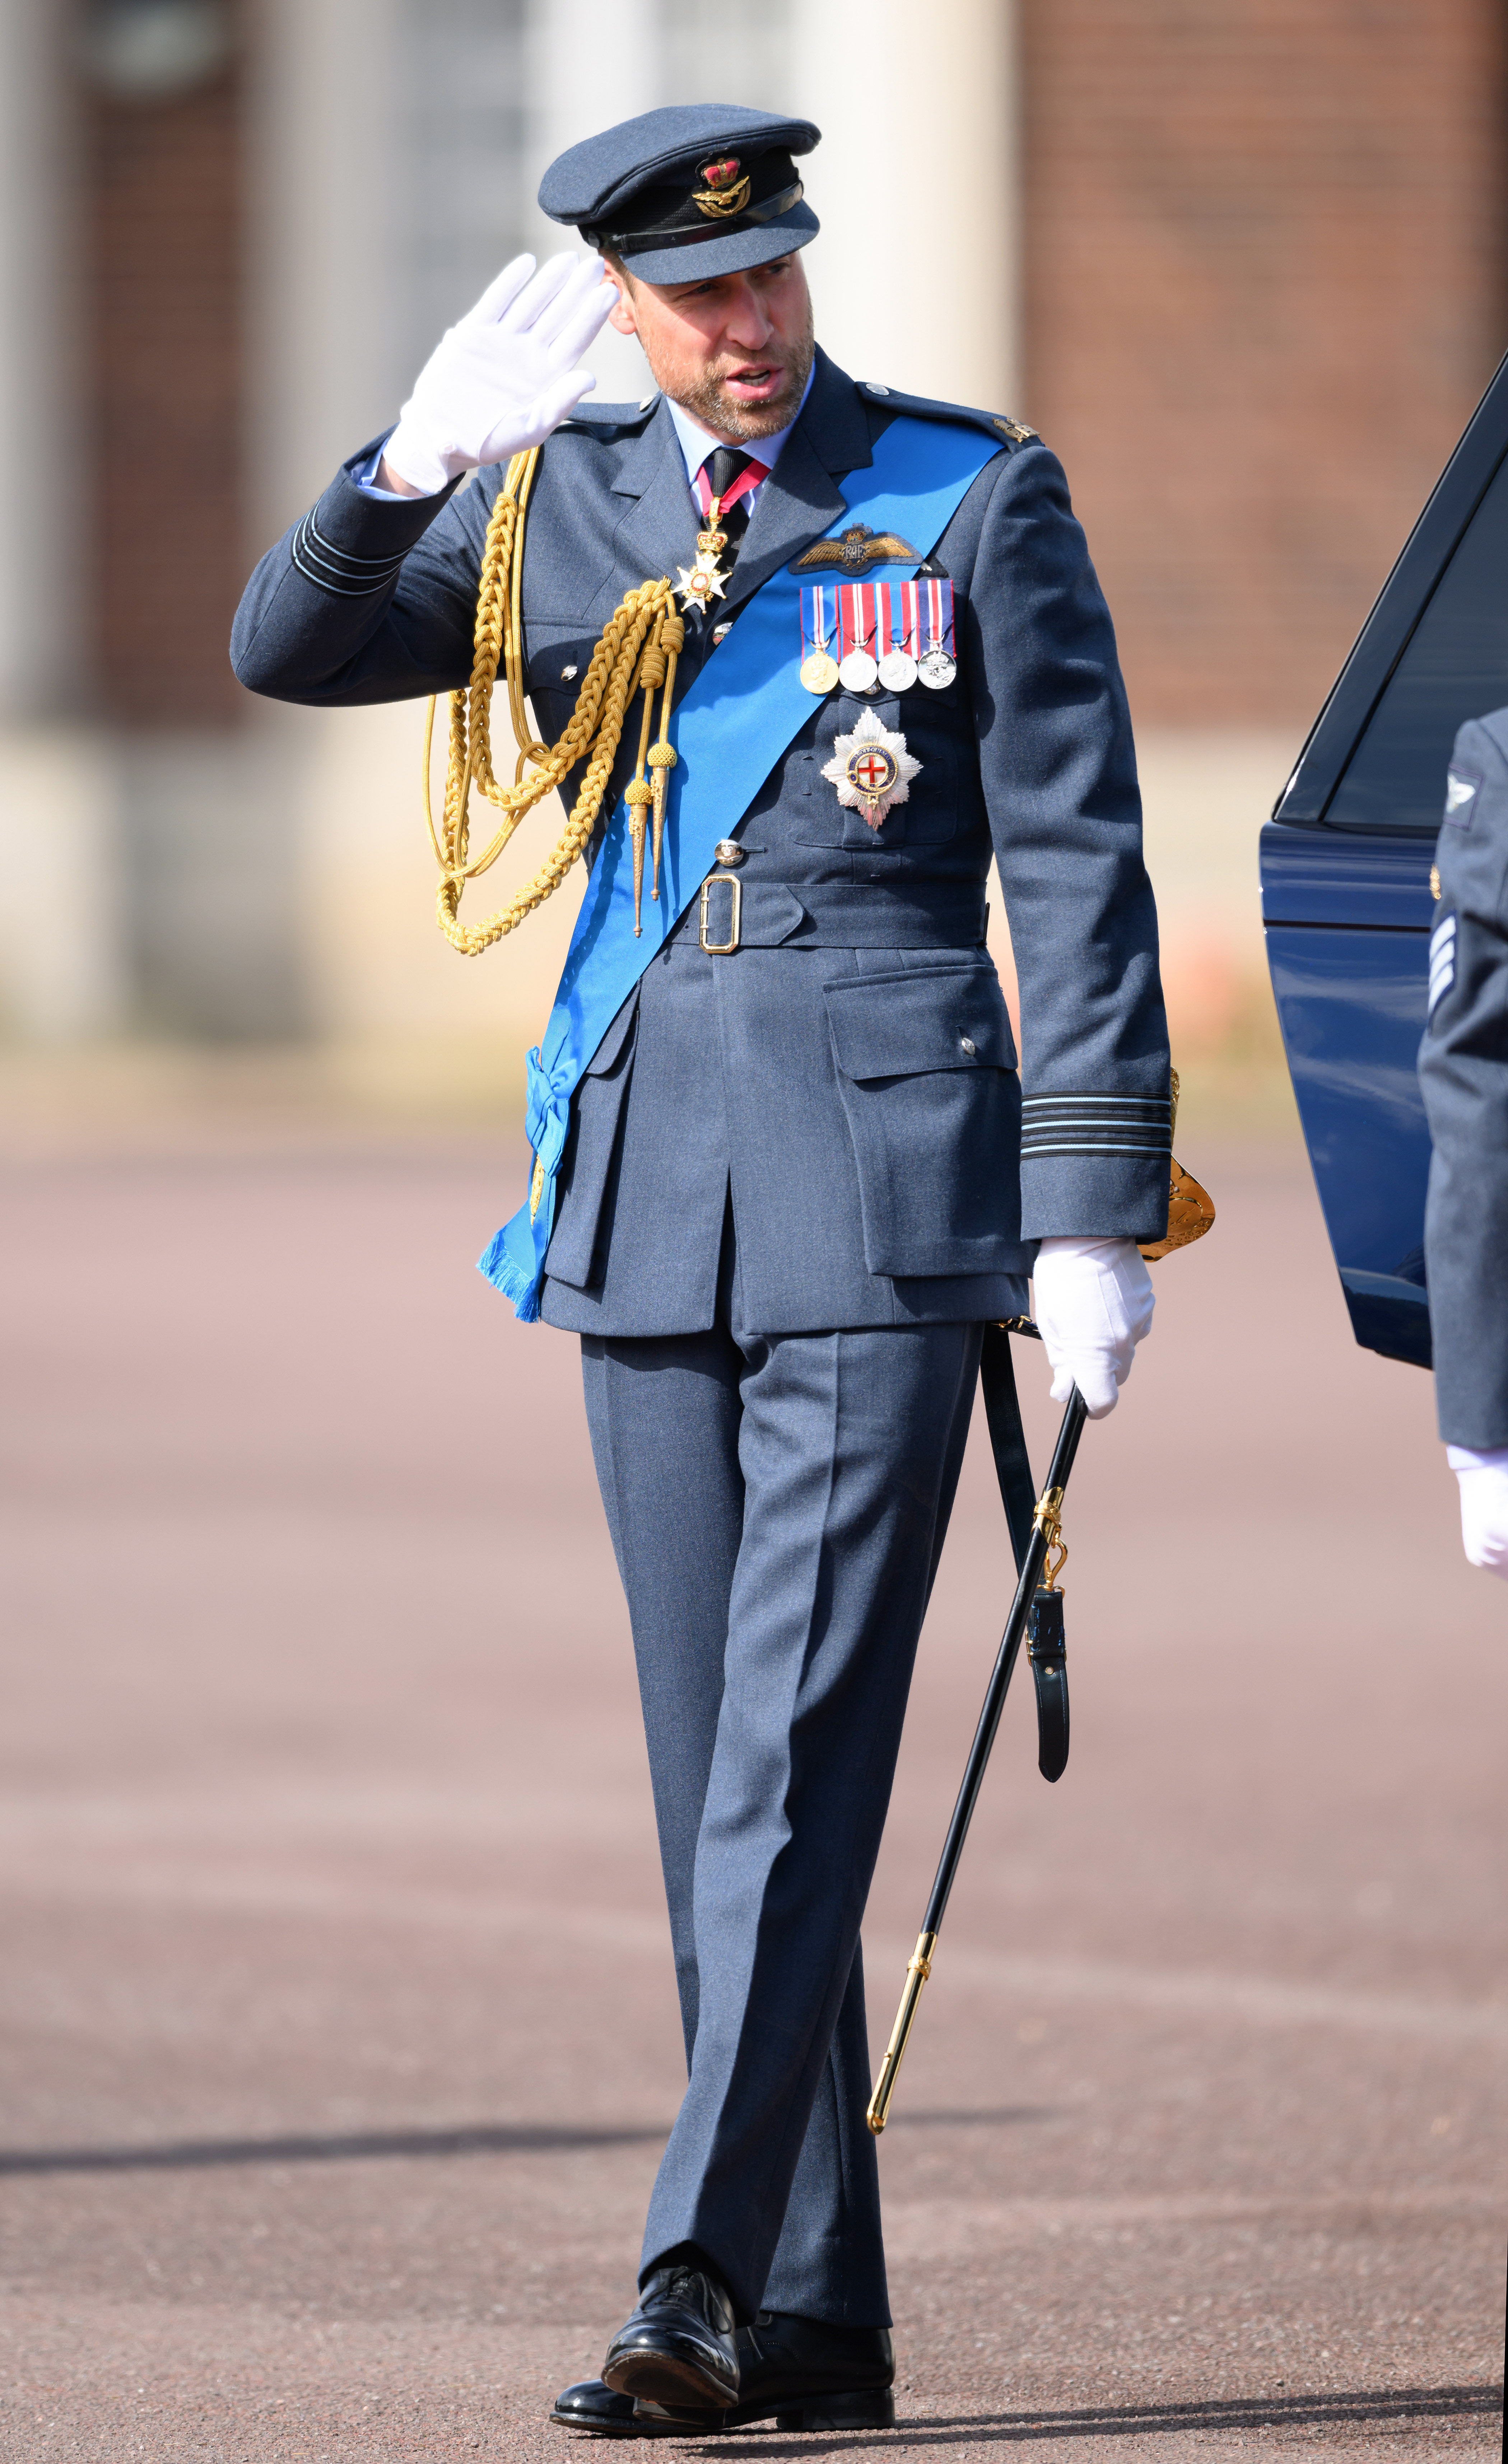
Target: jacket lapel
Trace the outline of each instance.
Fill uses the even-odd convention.
[[[673,582],[679,565],[691,566],[696,553],[697,516],[687,481],[685,461],[666,400],[662,396],[653,416],[626,454],[612,485],[613,495],[629,500],[616,533],[615,551],[620,568],[631,568],[632,584],[667,574]]]

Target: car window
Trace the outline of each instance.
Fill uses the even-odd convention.
[[[1456,730],[1464,720],[1508,705],[1508,463],[1506,458],[1497,469],[1385,690],[1323,818],[1338,827],[1438,832],[1442,814],[1445,774]]]

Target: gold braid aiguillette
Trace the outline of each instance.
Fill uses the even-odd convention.
[[[540,449],[513,458],[489,520],[481,568],[471,676],[467,691],[449,693],[448,760],[441,814],[435,822],[430,781],[435,698],[427,704],[424,741],[424,809],[440,873],[436,911],[441,931],[462,955],[480,955],[553,893],[590,842],[616,759],[629,701],[636,683],[645,688],[645,715],[636,777],[627,791],[632,825],[637,825],[636,874],[643,878],[644,807],[655,804],[656,895],[665,797],[662,780],[676,757],[667,738],[676,663],[685,636],[667,576],[646,582],[624,594],[593,651],[571,716],[554,747],[544,746],[528,728],[523,668],[521,593],[525,521]],[[458,911],[466,884],[491,869],[525,815],[584,761],[584,774],[561,837],[541,869],[496,913],[475,926],[461,923]],[[501,785],[492,772],[491,701],[500,666],[504,671],[518,755],[513,787]],[[479,856],[470,852],[472,788],[503,815],[499,826]],[[647,748],[649,698],[664,684],[659,743]],[[645,778],[645,759],[654,769],[655,786]]]

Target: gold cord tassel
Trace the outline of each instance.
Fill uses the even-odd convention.
[[[685,629],[682,618],[671,609],[662,618],[657,639],[665,654],[665,671],[659,739],[648,757],[652,771],[653,819],[653,873],[652,895],[657,903],[660,895],[660,869],[669,769],[676,763],[676,751],[667,738],[678,655],[684,646]]]
[[[446,781],[438,823],[434,814],[430,777],[435,703],[430,699],[424,738],[424,800],[426,825],[440,873],[436,913],[441,931],[462,955],[477,955],[509,933],[556,890],[591,841],[614,766],[637,673],[645,696],[637,780],[628,791],[635,847],[636,930],[648,805],[655,804],[655,895],[664,811],[663,770],[675,757],[666,738],[676,654],[685,639],[667,577],[646,582],[623,595],[593,652],[571,717],[554,748],[535,739],[528,724],[522,654],[521,590],[523,537],[528,501],[540,457],[536,449],[513,459],[490,518],[483,557],[470,679],[466,691],[449,693]],[[476,926],[461,924],[458,911],[466,884],[491,869],[522,819],[582,762],[586,765],[565,828],[545,864],[501,909]],[[500,669],[505,676],[518,755],[513,787],[502,786],[493,773],[490,702]],[[502,815],[499,825],[480,855],[470,853],[472,789]],[[660,743],[647,752],[654,692],[665,684]],[[654,787],[644,777],[646,759],[654,768]],[[643,670],[650,641],[652,680]]]

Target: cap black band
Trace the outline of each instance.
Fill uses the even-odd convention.
[[[804,192],[802,181],[798,177],[791,186],[773,197],[747,207],[737,215],[712,225],[703,221],[691,228],[677,225],[620,233],[582,226],[582,237],[599,249],[608,248],[623,258],[654,249],[689,246],[773,221],[800,202]]]

